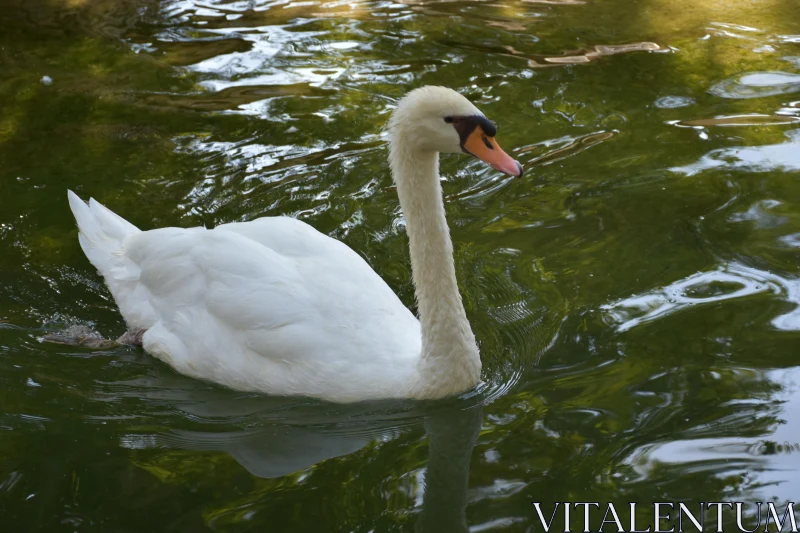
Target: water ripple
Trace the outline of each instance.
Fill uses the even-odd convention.
[[[313,530],[331,524],[348,531],[403,529],[423,511],[450,518],[456,506],[435,501],[435,460],[427,463],[421,423],[433,410],[452,421],[455,408],[485,406],[477,421],[478,446],[472,453],[464,433],[439,433],[451,447],[429,456],[464,461],[438,478],[448,497],[462,494],[471,531],[524,530],[535,526],[528,499],[545,492],[623,501],[632,491],[729,499],[727,480],[760,468],[796,478],[799,436],[788,431],[796,404],[788,391],[798,374],[763,371],[769,365],[792,364],[800,318],[796,255],[800,245],[795,204],[800,149],[797,32],[771,8],[750,19],[741,4],[658,0],[644,7],[586,0],[410,0],[401,4],[386,0],[13,0],[0,11],[2,91],[8,112],[0,114],[0,160],[4,162],[0,223],[0,355],[4,408],[0,418],[0,450],[5,458],[0,493],[20,500],[4,508],[35,529],[77,528],[76,507],[111,529],[158,530],[167,511],[174,530]],[[268,215],[301,216],[359,251],[414,310],[403,218],[386,164],[386,121],[401,95],[422,84],[448,85],[462,92],[501,126],[503,146],[533,170],[533,179],[507,179],[460,154],[442,157],[443,182],[461,292],[484,362],[483,383],[460,397],[439,402],[393,402],[338,406],[309,400],[238,393],[180,375],[139,349],[119,348],[104,353],[37,343],[43,329],[93,319],[103,334],[121,333],[124,325],[104,284],[80,251],[62,192],[67,186],[94,197],[142,227],[211,224]],[[103,493],[103,479],[120,480],[116,498]],[[709,249],[733,262],[708,268]],[[631,284],[644,288],[639,295],[615,301]],[[705,173],[694,179],[664,179],[668,165],[680,177]],[[680,127],[709,130],[705,141]],[[431,531],[457,531],[435,520]],[[708,28],[709,41],[698,39],[697,29]],[[785,401],[787,423],[776,419]],[[760,368],[736,367],[743,359]]]
[[[619,132],[616,131],[599,131],[575,138],[566,137],[558,139],[545,141],[519,148],[516,152],[525,153],[537,150],[541,147],[549,148],[555,144],[561,144],[562,146],[547,151],[531,160],[525,165],[546,165],[554,163],[575,155],[612,138]]]
[[[601,306],[607,319],[616,326],[617,331],[623,332],[645,323],[688,309],[692,306],[714,303],[766,293],[771,293],[796,306],[794,310],[774,318],[771,322],[776,329],[788,331],[800,331],[800,279],[785,278],[773,273],[746,266],[735,261],[720,266],[713,271],[697,273],[668,286]]]
[[[722,116],[705,119],[697,119],[683,120],[668,122],[671,124],[680,127],[701,128],[717,126],[758,126],[783,125],[800,123],[800,117],[778,115],[751,114],[749,115],[740,115]]]
[[[678,467],[682,476],[692,472],[730,477],[738,473],[744,476],[754,476],[748,482],[762,497],[770,499],[793,498],[800,489],[798,473],[800,469],[800,425],[792,414],[800,411],[800,391],[796,385],[800,380],[800,367],[769,371],[765,377],[771,384],[769,389],[778,390],[777,397],[757,402],[768,407],[772,416],[783,414],[783,418],[776,418],[771,425],[773,430],[768,439],[761,437],[689,438],[644,445],[633,451],[626,460],[642,478],[652,479],[656,469],[664,476]],[[775,405],[780,405],[779,412],[775,413]]]
[[[714,95],[724,98],[741,99],[757,98],[792,93],[800,91],[800,74],[795,74],[780,72],[755,72],[721,82],[711,88],[709,92]]]
[[[681,167],[673,167],[671,171],[691,176],[707,170],[728,168],[754,172],[763,172],[773,170],[800,170],[800,128],[786,132],[789,142],[780,144],[757,146],[741,146],[717,149],[710,152],[695,163]]]
[[[685,107],[692,105],[696,102],[692,97],[678,96],[665,96],[660,98],[655,102],[655,106],[662,109],[673,109]]]

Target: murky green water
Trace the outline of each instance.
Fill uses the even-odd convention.
[[[451,531],[541,531],[532,501],[626,502],[791,500],[800,492],[800,86],[800,13],[794,0],[696,2],[688,0],[548,0],[361,2],[6,0],[0,9],[0,516],[4,531]],[[387,167],[383,130],[394,103],[406,90],[424,84],[444,84],[467,94],[500,128],[499,141],[528,171],[523,181],[502,177],[466,157],[446,156],[441,166],[463,297],[482,350],[485,382],[475,395],[435,403],[391,402],[341,406],[236,393],[183,377],[139,350],[94,351],[40,343],[38,337],[71,324],[90,324],[109,337],[125,330],[109,294],[80,250],[65,190],[96,198],[140,227],[212,225],[278,213],[299,217],[358,250],[411,307],[413,298],[402,219]]]

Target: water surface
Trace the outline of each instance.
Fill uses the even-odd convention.
[[[380,1],[8,0],[0,11],[0,519],[15,531],[414,531],[540,531],[532,501],[642,502],[790,499],[798,494],[800,335],[800,11],[792,0],[697,2],[686,0],[618,0]],[[414,305],[404,224],[386,164],[385,124],[396,102],[407,90],[425,84],[444,84],[465,94],[499,125],[499,141],[526,169],[526,179],[508,179],[461,155],[442,158],[443,185],[464,302],[483,353],[484,383],[470,395],[441,402],[382,402],[344,406],[237,393],[182,377],[138,349],[95,351],[40,343],[40,336],[79,323],[116,337],[125,327],[101,279],[81,253],[65,190],[98,200],[140,227],[213,225],[277,214],[297,217],[358,250],[413,310]]]

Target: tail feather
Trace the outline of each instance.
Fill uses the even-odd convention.
[[[134,327],[149,327],[153,313],[141,292],[145,290],[139,285],[140,269],[131,259],[126,256],[125,243],[127,239],[142,232],[140,230],[93,199],[87,204],[71,191],[68,191],[69,204],[77,222],[79,230],[79,242],[87,258],[100,272],[125,318]]]
[[[67,191],[70,207],[76,219],[80,231],[79,240],[82,248],[92,264],[106,277],[114,271],[122,267],[120,254],[124,253],[124,240],[141,231],[135,226],[117,215],[93,199],[87,204],[71,191]]]
[[[102,237],[121,241],[131,234],[141,232],[138,228],[113,212],[92,198],[86,203],[69,189],[68,194],[69,203],[72,211],[75,216],[82,233],[92,240],[96,240],[102,233]]]

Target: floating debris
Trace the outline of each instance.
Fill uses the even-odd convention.
[[[586,49],[556,57],[547,57],[543,60],[549,63],[563,64],[568,63],[587,63],[598,58],[608,56],[624,53],[640,51],[657,51],[662,49],[658,44],[650,42],[642,42],[619,45],[597,45],[590,49]]]
[[[457,41],[445,40],[441,43],[457,48],[473,50],[526,60],[531,68],[550,68],[568,64],[585,64],[603,57],[624,53],[635,52],[669,52],[670,48],[664,48],[655,43],[645,42],[616,45],[598,45],[588,48],[568,51],[559,56],[529,55],[509,45],[486,45],[461,42]]]

